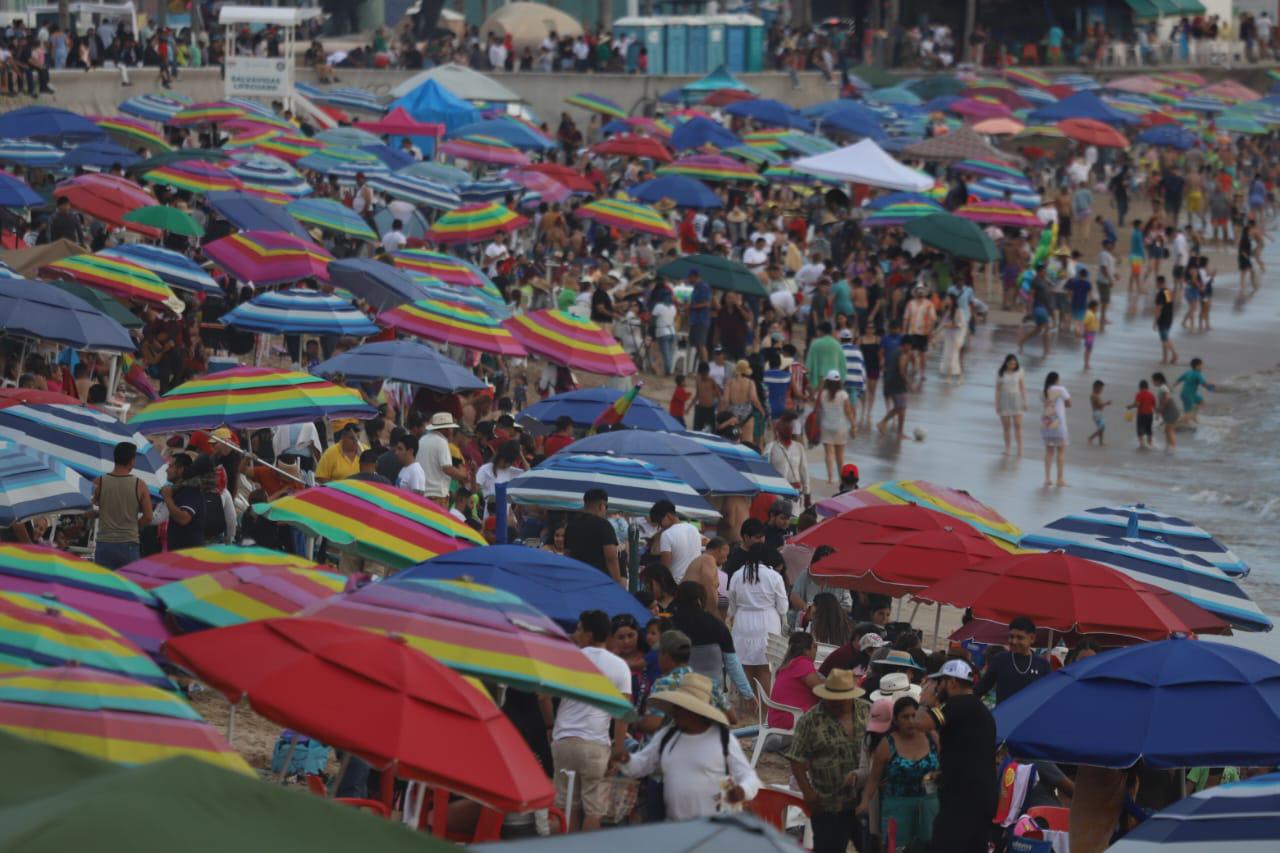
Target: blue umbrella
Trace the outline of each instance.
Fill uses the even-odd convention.
[[[61,162],[61,166],[67,169],[82,168],[107,169],[117,164],[123,167],[130,166],[142,160],[137,154],[109,140],[82,143],[66,153]]]
[[[763,492],[791,498],[799,497],[799,493],[778,472],[769,461],[756,451],[745,445],[702,432],[685,432],[681,434],[696,441],[711,450],[740,472]]]
[[[177,95],[144,94],[129,98],[121,103],[118,108],[120,112],[139,118],[164,123],[192,102],[187,96]]]
[[[524,186],[508,179],[499,177],[490,177],[461,184],[454,188],[464,203],[477,203],[493,201],[501,201],[510,195],[520,195],[524,190]]]
[[[590,488],[602,488],[608,495],[608,510],[612,512],[646,517],[654,503],[664,499],[672,501],[678,515],[691,519],[716,520],[720,514],[681,477],[657,465],[637,459],[590,454],[574,454],[566,450],[551,457],[532,469],[511,479],[507,485],[507,498],[514,504],[556,509],[582,510],[583,493]]]
[[[859,110],[846,107],[827,113],[819,118],[818,130],[834,130],[849,134],[881,140],[887,137],[880,118],[871,111],[864,108]]]
[[[357,149],[326,148],[312,153],[296,161],[298,167],[316,172],[344,183],[352,183],[358,174],[371,175],[391,172],[390,168],[374,155]]]
[[[388,108],[371,92],[353,87],[339,87],[325,90],[311,84],[297,82],[294,88],[314,102],[377,113],[385,113]]]
[[[562,416],[570,417],[577,428],[588,429],[605,409],[613,405],[625,392],[607,387],[597,387],[558,394],[546,398],[527,407],[519,413],[518,420],[529,425],[550,427]],[[665,432],[682,432],[684,426],[657,404],[645,397],[638,395],[621,422],[628,428]]]
[[[1107,651],[1075,663],[1034,682],[997,706],[995,716],[999,738],[1015,757],[1125,769],[1142,760],[1150,767],[1268,766],[1280,763],[1280,664],[1253,651],[1221,643],[1178,638]],[[1229,722],[1220,719],[1229,710]]]
[[[83,300],[46,283],[17,277],[0,277],[0,329],[9,335],[47,341],[85,349],[125,352],[133,352],[136,348],[128,332],[117,322]]]
[[[704,183],[696,179],[679,175],[660,177],[631,186],[627,191],[633,198],[646,203],[655,204],[667,198],[678,206],[705,209],[724,206],[722,200]]]
[[[462,204],[462,198],[449,185],[423,177],[398,172],[391,174],[380,174],[369,176],[368,181],[370,186],[392,198],[440,210],[453,210]]]
[[[309,196],[313,191],[311,185],[294,169],[287,163],[275,157],[258,154],[252,154],[230,165],[228,172],[240,179],[248,186],[295,197]]]
[[[801,114],[811,118],[817,118],[839,110],[847,108],[857,111],[864,111],[874,116],[876,114],[864,103],[857,100],[843,98],[822,102],[805,107],[800,110]]]
[[[576,624],[582,611],[600,608],[611,616],[625,614],[633,616],[643,627],[653,615],[605,573],[585,563],[547,551],[516,545],[496,545],[480,548],[471,548],[441,555],[399,572],[388,583],[404,580],[454,580],[462,578],[511,593],[567,628]]]
[[[268,202],[247,193],[234,191],[217,191],[206,193],[203,198],[206,205],[241,231],[283,231],[310,242],[311,238],[304,227],[287,212],[283,206]]]
[[[32,189],[26,182],[15,176],[0,172],[0,207],[9,208],[34,207],[41,207],[46,204],[46,200]]]
[[[49,141],[60,144],[105,139],[106,133],[92,121],[84,116],[65,109],[47,106],[28,106],[9,111],[0,116],[0,138],[10,139],[25,138]]]
[[[26,449],[21,445],[9,440],[0,439],[0,526],[7,526],[38,515],[85,511],[92,506],[92,485],[83,476],[59,462]]]
[[[154,273],[170,286],[195,292],[221,296],[223,291],[209,274],[198,264],[180,253],[160,247],[137,243],[121,245],[101,250],[96,255],[129,261],[145,267]]]
[[[391,265],[366,258],[346,258],[330,262],[328,266],[329,282],[332,286],[345,290],[367,303],[378,312],[391,309],[403,304],[425,298],[422,287],[414,281],[411,275]]]
[[[34,168],[46,168],[59,165],[65,156],[62,150],[42,142],[20,138],[0,138],[0,162]]]
[[[866,97],[870,100],[889,105],[899,105],[916,106],[922,104],[922,99],[911,90],[901,85],[876,89],[868,93]]]
[[[813,122],[791,107],[778,101],[770,99],[755,99],[734,102],[723,108],[726,113],[755,120],[773,127],[787,127],[806,131],[812,128]]]
[[[427,161],[412,164],[396,171],[396,175],[424,178],[447,186],[451,188],[471,180],[471,175],[466,171],[447,164]]]
[[[557,147],[556,142],[520,122],[502,118],[496,118],[466,124],[448,131],[447,138],[455,138],[475,134],[497,138],[521,150],[549,151]]]
[[[412,155],[401,149],[393,148],[383,143],[358,146],[360,151],[374,155],[389,169],[394,170],[403,168],[417,162]]]
[[[57,404],[20,404],[0,408],[0,437],[15,442],[26,449],[58,461],[92,480],[112,471],[114,464],[113,456],[116,444],[125,441],[133,442],[138,449],[133,472],[155,494],[165,482],[163,459],[144,435],[109,415],[91,408]]]
[[[698,116],[681,123],[675,128],[671,138],[671,147],[676,150],[697,149],[709,144],[723,149],[741,144],[741,140],[723,126],[709,119]]]
[[[1243,781],[1212,787],[1181,800],[1148,818],[1108,849],[1108,853],[1154,853],[1178,848],[1172,852],[1213,850],[1217,853],[1266,853],[1275,849],[1280,835],[1280,773],[1271,773]]]
[[[265,292],[242,304],[222,316],[221,322],[240,329],[268,334],[323,334],[350,335],[360,337],[375,334],[381,329],[349,301],[338,296],[304,289]]]
[[[367,343],[325,360],[314,367],[311,372],[326,378],[340,374],[347,379],[359,381],[389,380],[424,386],[440,393],[458,393],[484,389],[488,386],[468,370],[424,343],[411,340],[396,340]]]
[[[640,460],[672,472],[700,494],[733,495],[753,495],[761,491],[758,487],[717,454],[690,438],[669,433],[635,429],[626,429],[587,436],[570,445],[561,453],[574,454],[603,454]]]

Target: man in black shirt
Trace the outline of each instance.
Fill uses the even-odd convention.
[[[966,661],[955,659],[946,662],[938,673],[931,675],[919,699],[927,712],[916,717],[924,730],[936,729],[940,734],[940,807],[934,823],[932,850],[944,853],[986,853],[998,799],[998,785],[995,761],[996,749],[996,726],[991,713],[973,691],[973,671]]]
[[[1030,618],[1024,616],[1013,619],[1009,627],[1008,652],[995,657],[989,661],[982,678],[974,692],[980,699],[995,687],[997,704],[1008,699],[1017,692],[1051,671],[1051,666],[1045,658],[1033,654],[1032,649],[1036,634],[1036,627]]]
[[[612,525],[607,518],[608,496],[604,489],[592,488],[585,492],[583,498],[583,510],[575,515],[566,529],[565,541],[568,556],[593,566],[611,577],[621,585],[625,586],[619,567],[618,542]]]
[[[49,237],[50,243],[59,239],[65,239],[78,244],[84,244],[83,231],[78,218],[71,210],[69,199],[65,197],[58,197],[56,205],[56,211],[50,220],[49,229]]]
[[[161,490],[161,496],[169,513],[168,540],[169,551],[202,546],[205,540],[204,529],[204,497],[193,469],[194,464],[191,456],[185,453],[177,453],[169,461],[167,471],[168,483]]]
[[[723,567],[727,577],[731,578],[734,573],[745,565],[749,558],[749,552],[754,545],[765,543],[766,535],[766,525],[758,519],[748,518],[742,524],[740,528],[740,542],[732,548]],[[764,562],[772,567],[777,567],[783,564],[782,557],[776,549],[767,548]]]
[[[768,512],[768,522],[766,527],[764,541],[770,548],[779,549],[784,545],[788,537],[795,533],[795,527],[792,523],[793,506],[791,501],[780,498],[773,502]]]
[[[591,320],[604,325],[611,324],[614,320],[613,301],[606,288],[612,281],[606,277],[602,276],[595,281],[595,287],[591,300]]]

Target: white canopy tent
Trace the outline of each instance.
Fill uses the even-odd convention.
[[[935,179],[924,173],[910,168],[900,163],[870,139],[864,139],[856,144],[828,152],[793,161],[793,169],[820,177],[903,192],[921,192],[933,186]]]

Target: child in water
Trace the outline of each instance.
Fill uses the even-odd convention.
[[[1140,380],[1138,391],[1132,403],[1126,409],[1136,410],[1136,430],[1140,449],[1153,447],[1153,428],[1154,414],[1157,401],[1155,396],[1150,390],[1148,380]]]
[[[1097,334],[1100,328],[1100,323],[1098,315],[1099,301],[1095,299],[1089,301],[1081,323],[1083,334],[1084,369],[1087,372],[1090,368],[1091,357]]]
[[[1104,414],[1104,409],[1112,403],[1108,400],[1103,400],[1102,395],[1105,385],[1104,381],[1098,380],[1093,383],[1090,398],[1091,409],[1095,430],[1088,438],[1087,444],[1092,444],[1096,438],[1100,447],[1104,445],[1104,435],[1106,426]]]
[[[1206,379],[1202,372],[1203,360],[1197,357],[1191,360],[1189,369],[1182,374],[1174,383],[1175,387],[1181,385],[1180,397],[1184,415],[1193,425],[1197,420],[1196,413],[1199,407],[1205,400],[1198,390],[1203,387],[1211,391],[1215,390],[1215,386]]]

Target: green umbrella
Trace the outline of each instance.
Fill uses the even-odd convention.
[[[424,853],[455,851],[459,848],[402,826],[311,795],[223,770],[198,759],[182,757],[130,768],[109,764],[0,732],[0,751],[9,766],[23,771],[0,776],[0,853],[59,853],[70,850],[92,850],[98,853],[224,853],[228,850],[370,850]]]
[[[118,322],[127,329],[142,328],[143,321],[117,300],[105,292],[66,280],[50,279],[48,283],[87,302],[92,306]]]
[[[906,82],[905,86],[910,89],[923,99],[928,100],[939,97],[957,94],[966,88],[966,84],[952,75],[934,75]]]
[[[918,237],[923,243],[955,257],[980,262],[992,262],[999,258],[1000,254],[996,246],[977,224],[952,214],[943,212],[909,221],[904,227],[908,233]]]
[[[148,206],[134,209],[124,215],[123,220],[130,222],[155,227],[163,231],[183,236],[200,238],[204,235],[204,230],[190,214],[171,206]]]
[[[874,65],[858,65],[849,70],[850,74],[859,78],[871,86],[877,88],[890,86],[900,81],[900,77]]]
[[[722,257],[703,254],[695,254],[673,261],[657,269],[657,274],[676,280],[686,279],[691,271],[696,269],[704,280],[714,289],[739,292],[748,295],[766,296],[767,292],[757,277],[743,264]]]

